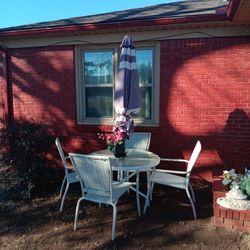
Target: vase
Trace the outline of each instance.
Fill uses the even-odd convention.
[[[112,147],[112,151],[115,157],[118,158],[126,157],[125,148],[125,141],[121,141],[121,142],[115,144],[113,148]]]

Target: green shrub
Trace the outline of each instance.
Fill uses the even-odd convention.
[[[4,131],[3,136],[4,143],[7,149],[6,152],[7,152],[6,156],[9,163],[14,173],[16,183],[18,187],[17,192],[14,196],[18,196],[24,199],[29,199],[42,182],[45,175],[46,167],[46,155],[49,150],[54,142],[54,136],[51,135],[47,126],[43,124],[39,124],[32,121],[23,121],[14,123],[11,127]]]

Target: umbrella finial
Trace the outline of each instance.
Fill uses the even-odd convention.
[[[130,48],[134,48],[133,44],[133,40],[132,39],[129,35],[125,35],[121,44],[120,47]]]

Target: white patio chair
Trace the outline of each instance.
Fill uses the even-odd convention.
[[[151,133],[145,132],[135,132],[131,135],[130,139],[125,142],[125,145],[126,149],[132,148],[136,149],[147,150],[149,149],[151,137]]]
[[[173,187],[183,189],[185,190],[192,207],[193,213],[193,215],[195,219],[197,218],[194,204],[195,200],[195,197],[193,189],[190,183],[190,175],[194,165],[200,153],[201,149],[201,144],[198,140],[190,158],[190,160],[178,159],[161,158],[161,161],[184,162],[188,165],[186,171],[165,170],[161,169],[155,169],[152,173],[150,179],[150,188],[151,200],[152,198],[152,194],[154,183]],[[146,205],[144,208],[144,214],[146,210]],[[189,190],[191,191],[191,196],[189,191]]]
[[[70,184],[80,182],[72,166],[70,166],[67,162],[67,158],[69,161],[69,156],[65,157],[65,156],[60,143],[59,138],[56,138],[55,143],[57,147],[60,157],[62,161],[65,173],[65,175],[60,189],[59,198],[61,198],[62,196],[60,207],[60,213],[63,209],[64,202],[68,191],[69,187]],[[64,194],[63,191],[65,185],[66,183],[66,186],[64,192]],[[61,195],[63,194],[63,196]]]
[[[69,153],[70,158],[80,180],[82,184],[82,197],[78,200],[75,213],[74,230],[76,230],[77,223],[78,219],[78,213],[81,200],[87,200],[101,204],[110,204],[113,208],[113,212],[112,235],[112,241],[115,237],[117,210],[116,206],[119,199],[131,186],[132,184],[128,182],[116,182],[112,180],[112,170],[108,156],[94,156],[78,154]]]

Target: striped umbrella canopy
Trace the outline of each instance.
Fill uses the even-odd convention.
[[[135,50],[132,39],[127,34],[123,39],[121,44],[122,50],[120,55],[119,72],[117,81],[115,82],[115,86],[114,105],[117,116],[115,124],[119,128],[123,129],[127,136],[127,140],[133,131],[134,126],[133,125],[133,120],[131,115],[139,112],[141,104],[140,97],[139,83],[138,76],[138,70],[136,62],[136,55]]]

